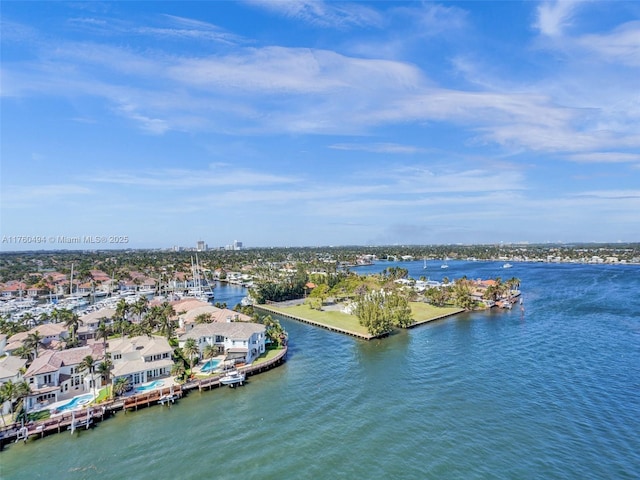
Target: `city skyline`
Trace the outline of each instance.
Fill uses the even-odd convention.
[[[0,227],[4,239],[0,251],[195,246],[202,239],[210,246],[229,246],[229,239],[242,238],[246,247],[280,246],[590,242],[633,242],[640,238],[640,106],[637,81],[640,76],[640,6],[634,2],[243,2],[2,2]],[[58,238],[81,238],[79,244],[63,244]]]

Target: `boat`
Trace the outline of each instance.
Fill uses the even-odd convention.
[[[233,388],[236,384],[242,385],[245,380],[245,374],[238,371],[234,369],[229,371],[220,379],[220,383],[224,385],[228,385]]]
[[[447,263],[449,259],[448,257],[445,257],[444,262],[441,266],[440,268],[443,269],[449,268],[449,267]]]
[[[501,267],[505,269],[513,267],[512,266],[512,264],[508,263],[506,263]]]

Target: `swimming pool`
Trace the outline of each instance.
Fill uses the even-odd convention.
[[[87,404],[93,399],[93,394],[85,394],[83,395],[74,397],[72,400],[67,403],[56,408],[60,412],[74,409]]]
[[[161,387],[164,385],[164,381],[157,380],[145,385],[141,385],[135,388],[136,392],[143,392],[151,390],[157,388]]]
[[[209,373],[217,369],[221,361],[220,359],[210,359],[205,363],[201,369],[202,374],[203,373]]]

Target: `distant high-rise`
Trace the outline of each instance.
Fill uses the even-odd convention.
[[[203,241],[201,240],[197,242],[197,245],[196,250],[199,251],[206,251],[207,249],[207,244]]]
[[[243,246],[243,242],[235,240],[234,241],[233,246],[233,250],[241,250]]]

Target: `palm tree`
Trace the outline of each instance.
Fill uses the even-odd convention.
[[[121,298],[118,302],[116,306],[116,311],[115,309],[114,317],[119,320],[122,320],[127,319],[128,313],[130,309],[130,305],[126,302],[124,298]]]
[[[160,306],[161,310],[159,311],[159,315],[157,319],[158,330],[169,340],[173,337],[176,326],[176,323],[173,318],[176,314],[174,309],[172,305],[165,301]]]
[[[147,312],[148,308],[148,299],[145,297],[141,297],[130,307],[130,311],[138,317],[138,323],[140,323],[143,315]]]
[[[37,329],[34,333],[29,333],[23,343],[23,346],[29,351],[34,353],[33,357],[34,361],[38,356],[38,348],[43,337],[39,333]]]
[[[218,347],[211,345],[206,345],[203,350],[203,358],[208,359],[210,359],[217,355],[218,351]]]
[[[72,343],[75,344],[76,342],[76,336],[79,325],[83,324],[83,322],[79,317],[77,313],[73,312],[67,310],[68,314],[65,315],[64,326],[69,329],[71,336]]]
[[[185,372],[185,370],[184,365],[182,361],[176,363],[172,366],[170,374],[176,378],[177,379],[182,380],[184,376]]]
[[[13,415],[14,411],[14,404],[31,393],[30,385],[25,381],[15,383],[11,380],[9,380],[0,386],[0,396],[1,404],[8,400],[10,403],[10,414]]]
[[[94,358],[90,355],[84,357],[78,366],[78,367],[81,372],[88,371],[91,376],[90,384],[92,384],[93,388],[94,400],[96,396],[95,393],[96,384],[94,376],[95,367],[94,366],[95,362]]]
[[[21,322],[26,326],[30,328],[32,328],[37,325],[36,324],[36,320],[33,314],[29,312],[28,312],[21,316]]]
[[[129,388],[130,383],[130,379],[127,377],[118,377],[115,381],[113,387],[113,393],[118,396],[124,394]]]
[[[188,361],[190,366],[190,372],[192,375],[194,357],[196,357],[199,355],[199,351],[198,346],[195,339],[191,338],[186,340],[185,344],[182,350],[184,355]]]
[[[110,374],[111,370],[113,366],[113,364],[109,356],[106,356],[105,360],[99,363],[96,368],[96,372],[100,375],[103,380],[105,385],[109,386]]]
[[[101,318],[98,326],[96,330],[96,340],[103,339],[103,345],[105,353],[107,349],[107,343],[108,337],[110,333],[110,328],[107,326],[105,317]]]

